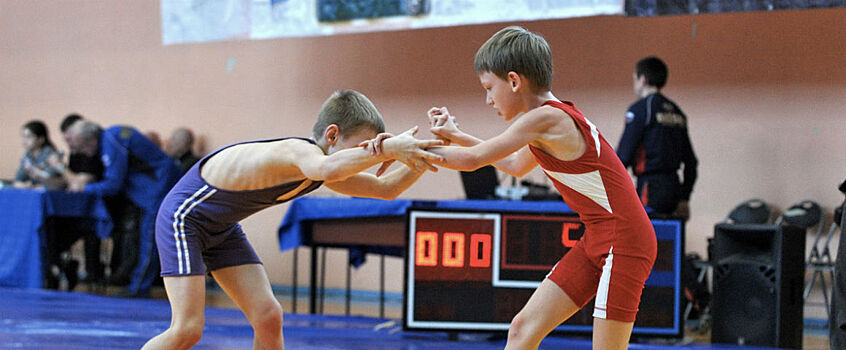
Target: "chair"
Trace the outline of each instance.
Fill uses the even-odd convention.
[[[727,223],[742,224],[767,224],[771,222],[772,215],[772,211],[767,203],[760,199],[750,199],[736,206],[723,221]]]
[[[821,285],[827,315],[830,315],[830,302],[829,291],[825,278],[825,272],[829,273],[832,280],[834,275],[834,264],[828,247],[832,237],[837,228],[837,223],[833,222],[827,233],[824,232],[825,226],[825,220],[823,211],[819,204],[810,200],[804,200],[788,208],[776,221],[777,225],[785,224],[800,227],[808,231],[815,227],[817,228],[812,232],[815,237],[806,261],[806,270],[812,272],[810,279],[806,282],[803,295],[803,301],[807,299],[816,283],[818,277]]]
[[[811,200],[804,200],[790,207],[776,219],[776,224],[780,224],[785,223],[807,229],[817,226],[818,228],[817,232],[821,234],[823,225],[817,225],[824,221],[824,217],[822,209],[817,203]]]

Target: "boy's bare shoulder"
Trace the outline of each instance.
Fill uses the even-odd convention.
[[[544,105],[533,109],[526,113],[524,121],[533,125],[539,128],[548,128],[560,124],[572,124],[572,118],[562,109],[547,105]]]
[[[531,111],[537,111],[537,113],[542,114],[548,116],[559,116],[570,115],[560,108],[555,107],[551,105],[543,105],[541,106],[536,108]]]
[[[292,138],[279,140],[260,142],[250,142],[237,145],[228,148],[215,155],[209,159],[208,164],[221,163],[228,166],[239,164],[249,163],[253,165],[258,164],[278,164],[279,162],[288,163],[292,159],[301,158],[310,154],[323,153],[318,146],[304,139]]]
[[[320,147],[313,143],[307,140],[298,138],[290,138],[272,142],[269,148],[273,149],[274,152],[283,151],[286,153],[292,153],[299,154],[319,152],[322,153]]]
[[[558,159],[568,161],[576,159],[584,153],[585,146],[585,142],[572,116],[571,116],[563,110],[553,106],[545,105],[531,110],[528,114],[535,114],[531,120],[527,120],[530,124],[534,131],[540,134],[531,144]]]

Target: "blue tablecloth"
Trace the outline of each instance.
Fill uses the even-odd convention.
[[[85,193],[73,193],[61,191],[51,191],[20,189],[2,189],[0,193],[0,287],[40,288],[42,283],[42,250],[41,246],[45,219],[49,217],[82,217],[95,219],[97,223],[96,232],[102,238],[108,237],[112,228],[112,221],[102,200],[97,196]]]
[[[517,201],[495,200],[457,200],[435,201],[398,199],[388,201],[384,200],[360,198],[337,198],[301,197],[292,201],[279,227],[278,232],[281,250],[288,250],[302,245],[302,222],[312,220],[349,218],[357,217],[400,216],[405,215],[408,207],[426,207],[444,209],[473,210],[499,210],[533,212],[568,213],[572,212],[563,201]]]

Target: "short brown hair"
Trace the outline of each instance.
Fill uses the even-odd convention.
[[[636,77],[645,76],[646,78],[646,84],[660,89],[664,87],[667,81],[668,73],[668,69],[665,63],[659,58],[654,56],[650,56],[644,58],[637,62],[635,69],[636,73]]]
[[[318,115],[318,119],[313,127],[313,135],[315,139],[319,139],[327,127],[332,124],[337,125],[341,133],[346,133],[355,132],[365,127],[370,128],[379,133],[384,132],[385,128],[382,116],[370,100],[365,95],[353,90],[339,90],[335,92],[324,102]]]
[[[480,47],[475,56],[474,64],[476,73],[490,72],[503,79],[507,79],[507,74],[512,71],[522,75],[529,79],[534,91],[551,90],[553,71],[551,49],[543,37],[518,26],[509,26],[497,32]]]

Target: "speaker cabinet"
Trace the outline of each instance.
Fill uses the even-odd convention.
[[[711,257],[714,269],[712,309],[713,324],[712,333],[712,343],[720,343],[798,349],[802,349],[803,315],[803,302],[805,231],[799,227],[787,226],[736,224],[716,224]]]

